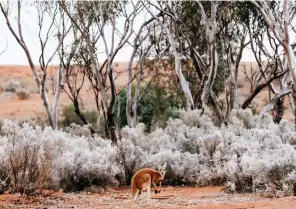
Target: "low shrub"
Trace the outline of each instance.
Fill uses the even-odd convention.
[[[17,92],[17,90],[19,90],[23,88],[24,86],[23,82],[20,80],[13,79],[9,79],[4,82],[2,87],[3,91],[10,92]]]
[[[111,142],[98,138],[86,138],[73,135],[60,131],[55,131],[48,127],[43,130],[37,126],[33,127],[25,123],[20,125],[9,120],[5,120],[2,127],[2,135],[0,138],[0,158],[3,163],[0,176],[0,182],[6,182],[1,184],[4,190],[10,189],[14,192],[30,193],[38,188],[62,188],[68,191],[73,191],[83,189],[84,187],[95,183],[100,185],[113,184],[117,184],[114,178],[114,174],[119,173],[116,161],[116,155],[117,151],[116,147],[111,146]]]
[[[30,96],[29,92],[25,90],[17,90],[16,93],[17,97],[21,100],[25,100],[29,98]]]
[[[75,109],[73,105],[68,105],[70,106],[65,106],[62,111],[62,118],[63,118],[60,122],[60,124],[64,127],[70,126],[71,124],[84,125],[82,121],[77,115],[75,112]],[[86,119],[91,125],[95,127],[97,122],[98,116],[97,111],[93,110],[89,111],[84,111],[82,112],[84,115]]]

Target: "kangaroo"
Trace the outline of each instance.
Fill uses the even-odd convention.
[[[131,182],[131,186],[132,198],[135,202],[137,195],[140,202],[140,195],[143,189],[147,188],[147,195],[149,200],[151,196],[151,184],[156,188],[155,193],[157,193],[157,185],[159,182],[159,189],[158,193],[160,192],[161,184],[161,183],[164,179],[166,166],[166,162],[164,165],[159,167],[158,171],[155,170],[150,168],[144,168],[137,171],[133,176]]]

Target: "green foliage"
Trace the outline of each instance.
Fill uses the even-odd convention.
[[[65,126],[63,127],[69,126],[73,123],[80,125],[84,125],[80,118],[79,118],[75,112],[75,109],[73,105],[69,105],[64,107],[62,113],[62,118],[64,118],[60,121],[60,125]],[[93,110],[94,111],[87,111],[83,112],[84,115],[87,121],[94,126],[96,126],[97,121],[98,117],[97,112]]]
[[[114,17],[115,16],[119,16],[123,13],[124,9],[123,8],[127,2],[128,1],[80,1],[78,2],[77,3],[77,9],[82,17],[86,22],[90,21],[95,23],[99,22],[104,24]]]
[[[140,92],[141,91],[144,95],[141,99],[138,106],[138,122],[144,123],[146,126],[146,131],[151,131],[154,126],[164,126],[166,121],[170,118],[179,118],[179,113],[177,109],[182,107],[181,102],[179,98],[173,95],[169,95],[165,90],[156,86],[151,86],[147,89],[141,88]],[[119,123],[121,128],[127,125],[126,112],[126,92],[124,89],[117,97],[119,101],[120,107],[119,119],[117,116],[118,110],[118,102],[114,109],[114,113],[117,119],[116,119]],[[132,87],[132,94],[134,94],[136,88]]]
[[[205,33],[206,33],[204,27],[201,23],[201,15],[199,7],[197,6],[195,2],[183,1],[175,4],[180,4],[179,9],[175,11],[178,15],[176,33],[180,36],[179,41],[181,41],[181,46],[185,45],[181,50],[184,56],[194,59],[192,50],[188,50],[188,46],[182,43],[188,40],[190,41],[190,46],[196,50],[202,55],[207,53],[208,43]],[[233,18],[240,19],[240,15],[244,15],[242,11],[246,11],[241,8],[234,2],[218,2],[219,13],[217,11],[217,29],[216,40],[218,56],[218,67],[216,76],[213,87],[213,92],[217,95],[225,90],[225,81],[229,74],[229,69],[228,64],[226,59],[225,61],[225,55],[227,52],[224,45],[223,46],[225,35],[225,31],[231,32],[233,34],[232,43],[234,48],[237,44],[237,38],[238,33],[235,27],[231,27],[231,22]],[[201,79],[196,75],[196,71],[200,71],[199,66],[194,63],[193,62],[194,66],[190,73],[183,73],[191,84],[191,90],[194,97],[199,94],[200,90]],[[211,8],[211,3],[206,1],[201,3],[202,4],[207,15],[210,16]],[[187,39],[183,39],[184,36]]]
[[[139,105],[139,118],[140,116],[139,122],[146,124],[146,131],[150,131],[152,127],[152,125],[158,122],[163,123],[159,125],[166,125],[164,124],[163,124],[170,116],[177,117],[172,109],[177,108],[179,108],[180,104],[180,100],[176,97],[172,95],[168,95],[165,91],[164,89],[161,89],[155,86],[151,86],[148,90],[143,97],[140,104]],[[169,114],[172,113],[172,115]]]

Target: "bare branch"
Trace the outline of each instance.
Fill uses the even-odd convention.
[[[0,56],[7,50],[8,46],[7,37],[6,39],[6,45],[4,49],[0,52]]]
[[[255,88],[251,94],[245,101],[242,105],[243,110],[244,109],[248,108],[248,107],[251,103],[254,98],[255,98],[258,93],[267,86],[274,80],[281,77],[282,76],[289,71],[287,70],[281,73],[277,74],[276,74],[272,77],[268,79],[265,83],[260,84]]]
[[[290,94],[292,91],[292,90],[290,87],[289,89],[285,89],[281,90],[278,94],[277,92],[274,97],[265,108],[263,112],[258,116],[262,117],[266,115],[266,114],[272,110],[277,101],[285,96]]]

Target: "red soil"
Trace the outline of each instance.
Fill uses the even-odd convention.
[[[164,187],[159,195],[153,194],[151,200],[146,200],[146,192],[142,193],[141,199],[140,203],[134,202],[130,199],[130,192],[128,188],[120,189],[113,189],[102,194],[72,193],[52,192],[47,190],[42,192],[42,195],[22,197],[23,196],[7,194],[0,195],[0,208],[6,209],[11,208],[79,208],[83,209],[98,208],[102,209],[113,208],[124,208],[131,209],[135,208],[158,209],[172,208],[183,209],[243,209],[250,208],[273,209],[279,209],[284,208],[289,209],[296,208],[296,197],[269,198],[265,198],[257,194],[227,194],[221,191],[221,187],[186,188],[180,188]],[[160,198],[166,196],[166,198]]]

